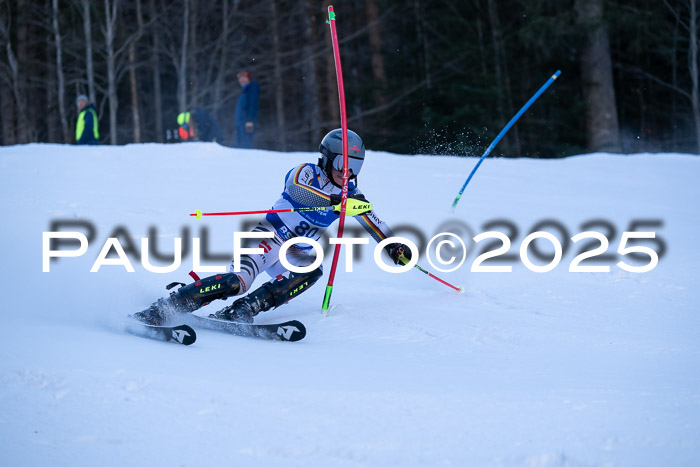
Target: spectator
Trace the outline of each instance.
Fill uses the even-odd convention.
[[[259,84],[255,81],[251,81],[250,73],[244,70],[237,73],[238,81],[242,88],[242,92],[237,102],[235,117],[235,131],[234,146],[240,148],[252,148],[254,136],[257,129],[257,121],[259,90]]]
[[[177,120],[179,127],[178,132],[182,141],[188,141],[196,140],[206,142],[214,142],[223,143],[223,138],[221,130],[215,119],[207,112],[200,108],[196,108],[189,112],[183,112],[178,115]]]
[[[95,106],[88,101],[88,97],[84,95],[79,95],[76,100],[76,104],[79,112],[76,127],[76,143],[79,145],[95,145],[99,144],[98,120]]]

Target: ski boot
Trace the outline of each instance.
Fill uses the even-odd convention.
[[[319,268],[311,272],[302,274],[290,273],[290,277],[266,283],[259,288],[244,297],[238,299],[230,305],[209,316],[212,318],[247,323],[252,323],[255,317],[261,312],[279,307],[304,291],[316,282],[322,274],[322,270]]]
[[[230,273],[205,278],[187,285],[175,282],[165,287],[169,290],[178,285],[182,286],[177,290],[171,292],[169,297],[159,299],[147,309],[133,315],[137,319],[147,324],[160,325],[164,324],[170,314],[174,312],[189,313],[194,311],[214,300],[227,298],[236,295],[240,292],[240,281],[237,275]]]
[[[274,307],[273,297],[269,290],[267,283],[255,291],[244,297],[238,299],[228,306],[211,315],[210,318],[214,318],[237,322],[248,323],[253,323],[254,317],[262,311],[266,311]]]
[[[165,308],[163,303],[164,299],[160,298],[157,302],[153,304],[147,309],[137,313],[135,313],[132,317],[144,323],[149,325],[160,326],[164,324],[167,319],[167,316],[164,310]]]

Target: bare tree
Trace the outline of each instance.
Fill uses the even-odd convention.
[[[504,92],[499,95],[498,104],[502,124],[505,124],[509,116],[513,114],[512,95],[509,70],[505,50],[504,39],[499,17],[496,8],[495,0],[488,0],[488,11],[492,35],[495,59],[496,78],[500,87]],[[517,155],[521,153],[519,130],[517,126],[511,129],[510,134],[505,137],[505,141],[510,150],[508,152],[515,151]]]
[[[91,2],[88,0],[81,0],[83,22],[83,26],[86,54],[86,69],[88,85],[88,95],[91,102],[96,104],[95,73],[94,69],[93,52],[92,26],[91,24]]]
[[[603,23],[603,0],[576,0],[577,21],[586,31],[585,38],[581,54],[581,69],[583,84],[583,93],[586,110],[586,122],[588,145],[589,149],[595,151],[602,151],[621,152],[621,147],[611,60],[609,38]]]
[[[374,88],[375,106],[381,106],[386,105],[387,101],[386,93],[388,81],[383,53],[382,35],[378,3],[377,0],[365,0],[365,10],[369,31],[369,42],[371,53],[371,59],[373,76],[378,85]]]
[[[187,109],[187,65],[190,17],[190,0],[184,0],[183,22],[182,41],[180,52],[179,67],[176,66],[178,83],[177,89],[178,105],[178,112],[185,112]]]
[[[286,128],[284,98],[284,91],[283,86],[280,43],[278,26],[277,9],[275,4],[275,0],[269,0],[272,30],[273,52],[273,64],[275,87],[275,102],[277,129],[277,134],[279,138],[279,146],[280,150],[287,150]]]
[[[325,27],[324,30],[326,57],[326,77],[325,81],[326,97],[326,102],[328,110],[328,119],[331,123],[328,127],[333,128],[340,126],[340,120],[339,99],[337,89],[337,79],[335,67],[335,63],[331,43],[331,35],[329,27]],[[324,13],[327,9],[331,2],[330,0],[324,0]]]
[[[133,128],[133,143],[141,143],[141,121],[139,107],[139,88],[136,75],[136,44],[142,35],[143,27],[143,20],[141,12],[141,0],[136,0],[136,12],[138,29],[133,39],[129,41],[128,55],[131,99],[132,120]]]
[[[690,6],[689,10],[690,15],[689,28],[689,57],[690,73],[692,84],[692,89],[691,93],[692,99],[692,107],[695,126],[698,154],[700,154],[700,79],[698,67],[698,20],[697,1],[693,0],[689,0]]]
[[[687,8],[688,15],[687,20],[670,4],[668,0],[664,0],[664,3],[674,16],[676,20],[688,33],[688,70],[691,81],[691,88],[690,92],[679,89],[675,89],[690,99],[695,130],[695,135],[698,153],[700,154],[700,78],[698,66],[698,0],[685,0],[681,4]]]
[[[431,57],[429,43],[426,32],[424,8],[421,0],[414,0],[414,12],[416,36],[417,42],[421,45],[423,70],[427,90],[432,88]]]
[[[20,68],[17,56],[14,52],[10,33],[11,29],[11,17],[7,15],[7,25],[4,18],[0,17],[0,36],[5,44],[5,51],[7,59],[7,68],[5,71],[5,80],[9,83],[9,87],[12,92],[13,102],[17,117],[15,121],[10,115],[4,116],[3,127],[5,144],[25,143],[29,141],[27,136],[29,122],[27,116],[26,102],[22,85],[23,77],[20,73]],[[10,97],[4,94],[3,101],[7,101],[6,105],[11,109]],[[20,29],[27,27],[20,25]],[[26,35],[26,31],[23,35],[18,33],[19,36]]]
[[[105,40],[105,46],[107,54],[107,96],[109,104],[110,134],[110,144],[117,145],[117,112],[118,108],[117,85],[117,76],[116,63],[117,55],[115,51],[115,39],[117,31],[118,8],[119,0],[104,0],[105,14],[105,22],[102,28],[103,35]]]
[[[70,143],[69,136],[68,123],[66,114],[65,99],[65,80],[63,68],[63,54],[62,41],[59,26],[59,15],[58,0],[52,0],[52,24],[56,50],[56,65],[58,81],[58,105],[62,134],[62,140],[66,143]]]
[[[155,20],[158,16],[156,9],[155,0],[149,0],[149,11],[150,17],[152,38],[153,42],[150,51],[151,58],[150,63],[152,73],[153,85],[153,93],[156,135],[156,141],[163,142],[164,133],[162,109],[163,111],[161,82],[160,75],[161,71],[160,66],[160,51],[161,47],[160,42],[160,29]]]
[[[317,55],[319,47],[317,38],[318,36],[316,17],[317,19],[316,3],[312,0],[308,0],[305,14],[301,14],[303,20],[305,43],[303,49],[303,53],[305,61],[305,94],[307,97],[309,111],[308,118],[310,129],[309,138],[312,145],[321,140],[321,118],[320,97]]]

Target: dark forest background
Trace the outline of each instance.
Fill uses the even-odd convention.
[[[349,126],[360,134],[371,149],[403,153],[479,155],[526,100],[559,68],[563,74],[510,131],[494,153],[506,156],[557,157],[591,151],[632,152],[674,151],[700,153],[700,115],[698,89],[698,30],[699,0],[339,0],[334,3],[346,91]],[[261,84],[258,147],[279,150],[315,150],[326,131],[339,126],[338,96],[326,10],[331,1],[211,0],[0,0],[0,145],[34,142],[74,143],[77,94],[87,94],[97,107],[102,145],[165,141],[167,130],[176,127],[176,114],[198,105],[215,116],[228,140],[232,141],[234,108],[240,90],[235,73],[244,68]]]

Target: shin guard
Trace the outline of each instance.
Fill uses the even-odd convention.
[[[236,274],[228,273],[208,277],[184,286],[172,293],[169,299],[170,305],[179,311],[186,312],[191,312],[200,308],[211,301],[219,299],[224,299],[239,294],[241,289],[241,284],[239,279]]]

